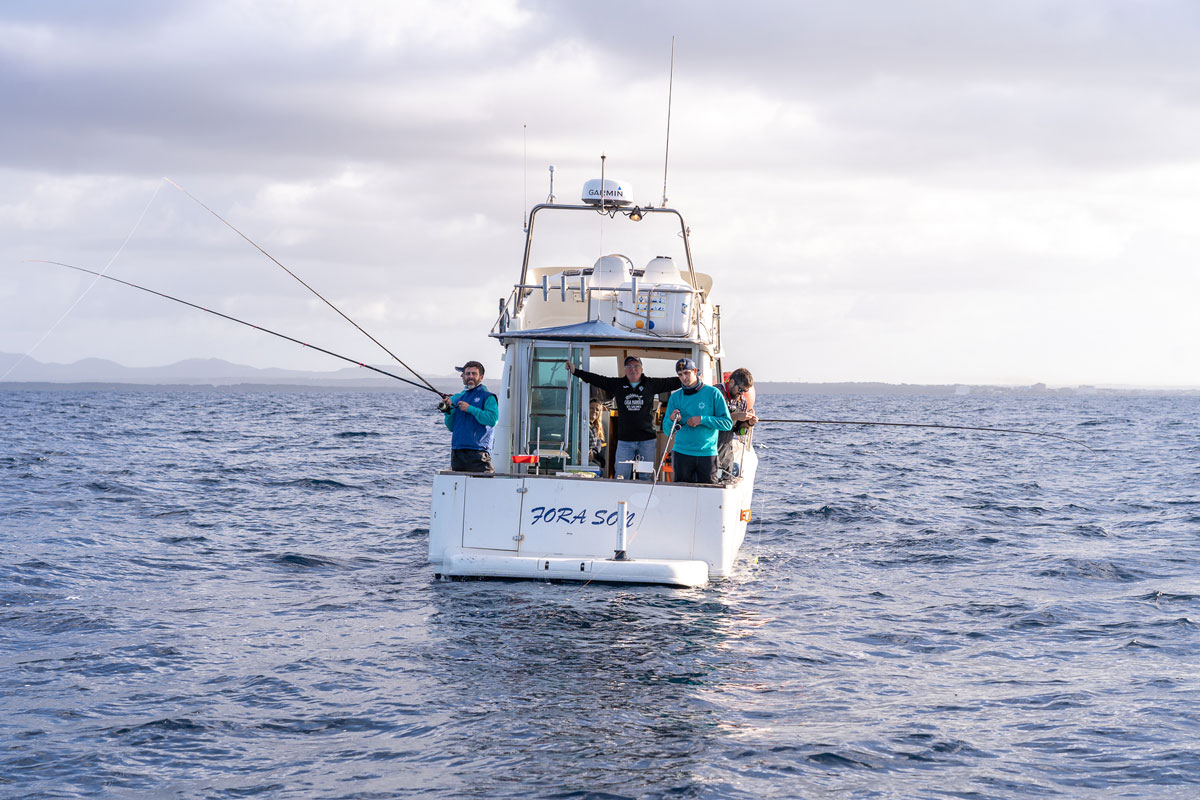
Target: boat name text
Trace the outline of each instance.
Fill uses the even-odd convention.
[[[590,522],[588,509],[575,510],[571,507],[552,507],[538,506],[529,510],[532,517],[530,521],[531,526],[541,523],[555,523],[581,526],[589,524],[595,526],[602,525],[615,526],[619,519],[619,512],[602,509],[592,512]],[[627,512],[626,525],[632,525],[636,514],[632,512]]]

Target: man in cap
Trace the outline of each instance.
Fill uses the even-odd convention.
[[[453,396],[443,395],[443,402],[437,407],[443,412],[445,425],[452,433],[451,469],[458,472],[493,473],[490,454],[495,426],[498,420],[498,399],[481,383],[485,370],[480,362],[472,360],[455,369],[460,372],[464,389]]]
[[[724,383],[717,387],[725,397],[733,423],[733,428],[728,431],[721,431],[718,435],[718,468],[723,474],[723,479],[727,482],[734,477],[733,472],[734,453],[733,442],[735,437],[745,437],[751,427],[758,423],[754,410],[756,396],[752,374],[746,368],[738,368],[732,372]]]
[[[644,376],[642,362],[639,357],[631,355],[624,359],[624,377],[607,377],[576,368],[570,361],[566,362],[567,370],[580,379],[609,393],[615,400],[617,412],[617,424],[615,466],[616,475],[627,479],[632,477],[633,460],[655,462],[656,434],[653,417],[653,397],[660,393],[676,389],[681,385],[678,378],[656,378]]]
[[[672,462],[674,482],[713,484],[717,482],[717,451],[718,432],[732,429],[733,422],[723,395],[718,389],[704,384],[699,377],[696,365],[691,358],[683,358],[676,362],[676,371],[682,386],[670,396],[664,418],[664,432],[669,432],[675,427]]]

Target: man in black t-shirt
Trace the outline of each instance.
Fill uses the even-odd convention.
[[[681,388],[679,377],[655,378],[644,376],[641,358],[629,355],[624,362],[624,377],[608,377],[577,369],[568,361],[566,365],[568,371],[585,382],[609,393],[615,400],[617,411],[615,469],[617,477],[632,478],[633,460],[655,462],[656,434],[653,417],[653,399],[656,394]]]

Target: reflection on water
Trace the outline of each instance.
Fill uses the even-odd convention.
[[[722,735],[710,696],[739,689],[747,667],[724,641],[736,634],[743,615],[712,590],[678,590],[665,588],[457,581],[437,585],[437,611],[430,617],[432,670],[447,697],[457,698],[459,709],[447,747],[468,770],[480,776],[470,788],[481,796],[490,796],[508,786],[555,789],[570,775],[572,784],[620,793],[633,769],[649,786],[691,786],[709,769],[703,754],[711,752],[713,738]],[[534,781],[522,756],[532,746],[538,750],[543,778]]]

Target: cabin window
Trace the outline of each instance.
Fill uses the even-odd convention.
[[[566,369],[564,363],[569,357],[575,366],[581,366],[583,349],[576,347],[570,348],[565,345],[535,345],[532,349],[530,371],[528,425],[526,432],[527,452],[541,454],[539,472],[560,471],[568,464],[580,463],[580,442],[581,396],[586,396]]]

